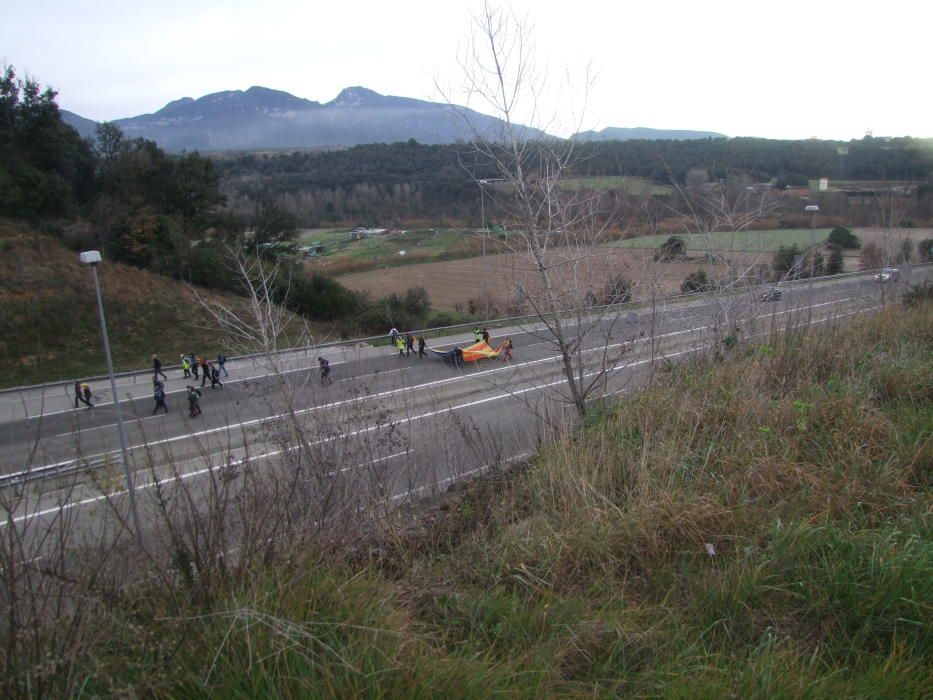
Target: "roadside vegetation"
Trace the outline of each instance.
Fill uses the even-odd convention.
[[[177,572],[150,577],[140,568],[132,586],[81,573],[80,558],[55,585],[65,588],[69,625],[24,614],[38,607],[25,590],[12,590],[11,561],[5,563],[3,604],[18,611],[2,629],[4,696],[141,694],[159,697],[487,697],[506,694],[516,697],[924,697],[933,671],[930,611],[933,600],[933,532],[930,527],[930,465],[933,461],[933,304],[926,293],[879,313],[805,333],[789,324],[781,333],[735,344],[722,357],[659,367],[650,387],[590,413],[582,429],[549,446],[528,464],[487,475],[428,506],[394,511],[376,528],[337,537],[324,528],[308,531],[203,569],[180,557]]]

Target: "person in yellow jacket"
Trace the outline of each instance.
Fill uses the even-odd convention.
[[[406,342],[404,338],[400,334],[396,339],[396,346],[398,349],[400,358],[405,356]]]

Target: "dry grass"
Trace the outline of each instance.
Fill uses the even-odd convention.
[[[68,250],[58,240],[22,226],[7,223],[0,227],[0,356],[0,386],[21,385],[104,374],[104,368],[93,281],[89,270],[79,263],[77,253]],[[191,352],[210,355],[225,348],[223,337],[199,304],[192,289],[184,283],[126,265],[103,262],[99,270],[115,370],[121,371],[151,367],[151,353],[159,353],[168,364],[176,362],[180,352]],[[242,307],[243,299],[234,295],[200,290],[205,299]]]

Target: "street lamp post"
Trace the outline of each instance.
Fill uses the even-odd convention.
[[[135,532],[140,549],[143,549],[143,539],[136,501],[134,484],[128,456],[127,445],[112,361],[97,267],[101,260],[100,251],[88,251],[80,254],[80,259],[82,263],[90,265],[93,275],[106,363],[113,397],[117,428],[121,449],[121,453],[126,485],[129,499]]]
[[[816,266],[816,242],[815,225],[817,213],[819,212],[819,205],[813,204],[805,206],[805,211],[811,213],[811,241],[810,254],[811,258],[809,282],[808,289],[809,287],[810,305],[812,306],[813,300],[812,296],[813,282],[815,276]]]
[[[485,310],[485,320],[488,324],[489,318],[488,272],[485,259],[486,255],[486,239],[488,232],[486,228],[484,198],[484,186],[490,183],[497,182],[501,182],[503,178],[495,178],[493,179],[481,179],[477,181],[480,188],[481,198],[482,241],[483,290]]]

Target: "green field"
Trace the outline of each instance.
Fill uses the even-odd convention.
[[[807,229],[787,229],[781,230],[726,232],[715,232],[708,234],[686,234],[677,236],[685,240],[689,252],[724,251],[775,252],[781,246],[797,245],[801,249],[809,247],[811,239],[811,231]],[[656,248],[669,238],[669,233],[621,240],[610,244],[615,247],[632,249],[647,248]],[[832,229],[816,229],[816,242],[825,241]]]
[[[561,186],[568,189],[601,191],[612,190],[621,190],[630,195],[659,195],[670,194],[674,188],[669,185],[657,184],[646,178],[627,176],[599,176],[593,177],[567,178],[561,182]]]

